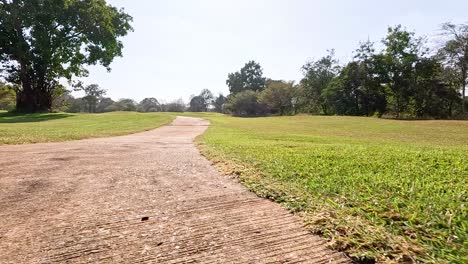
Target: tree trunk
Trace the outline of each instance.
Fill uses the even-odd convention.
[[[52,107],[52,99],[49,93],[36,89],[28,89],[17,92],[16,105],[16,112],[24,112],[29,113],[50,111]]]
[[[21,66],[20,77],[22,86],[22,90],[17,91],[16,100],[16,112],[25,112],[29,113],[50,111],[52,107],[52,95],[44,85],[41,87],[34,87],[33,85],[32,78],[28,72],[26,64],[27,63],[21,62]]]

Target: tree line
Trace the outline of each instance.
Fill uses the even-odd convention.
[[[286,114],[307,113],[329,115],[379,116],[385,115],[400,118],[444,118],[465,117],[467,102],[465,89],[468,75],[468,25],[455,25],[448,22],[441,27],[445,43],[438,49],[428,48],[424,39],[405,29],[400,25],[388,28],[387,36],[382,40],[382,48],[378,51],[374,42],[362,42],[354,53],[353,60],[341,66],[331,49],[326,56],[317,60],[309,61],[302,67],[303,77],[299,83],[268,79],[263,76],[262,67],[254,61],[248,62],[240,71],[228,74],[227,84],[230,90],[225,109],[232,114],[242,116],[252,116],[270,114]]]
[[[84,92],[85,96],[76,99],[70,92],[65,90],[58,96],[53,98],[52,107],[55,111],[60,111],[74,113],[101,113],[119,111],[155,112],[183,112],[187,110],[185,102],[181,99],[176,100],[166,103],[161,103],[154,97],[145,98],[139,102],[129,98],[123,98],[116,101],[109,97],[106,97],[107,90],[101,88],[96,83],[76,89]]]
[[[72,88],[79,85],[75,78],[88,76],[87,65],[101,65],[110,70],[110,65],[115,57],[122,56],[122,38],[132,31],[132,17],[123,10],[110,5],[104,0],[87,1],[75,0],[49,0],[37,1],[15,0],[0,2],[0,109],[30,112],[58,110],[81,112],[126,111],[138,110],[147,111],[214,111],[243,116],[253,116],[274,114],[283,115],[301,113],[332,115],[389,116],[399,118],[451,118],[466,117],[467,102],[465,89],[468,77],[468,24],[456,25],[448,22],[441,27],[440,46],[436,48],[429,48],[425,40],[400,26],[390,27],[380,46],[370,41],[362,42],[354,53],[353,60],[342,65],[337,61],[333,49],[323,58],[307,62],[302,68],[303,78],[297,83],[263,77],[262,67],[256,61],[250,61],[238,71],[229,74],[226,83],[231,94],[214,96],[209,90],[203,90],[200,94],[192,96],[188,105],[180,99],[169,103],[160,103],[154,98],[147,98],[138,104],[131,99],[111,100],[92,85],[83,88],[86,94],[83,98],[73,98],[59,80],[67,80]]]

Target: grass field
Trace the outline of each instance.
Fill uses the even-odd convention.
[[[127,134],[151,129],[168,123],[173,119],[170,115],[158,113],[152,113],[144,114],[132,112],[119,112],[100,114],[72,114],[62,113],[17,115],[4,112],[0,112],[0,144],[16,144],[46,142],[72,140],[96,137],[114,136]]]
[[[202,117],[211,120],[212,126],[199,140],[202,152],[227,173],[237,174],[243,183],[258,194],[281,203],[305,218],[311,230],[328,238],[334,247],[345,251],[357,259],[384,262],[399,262],[468,263],[468,122],[464,121],[405,121],[352,117],[328,117],[308,116],[253,118],[237,118],[214,114],[193,114],[187,113],[183,115]],[[0,112],[0,144],[14,144],[58,141],[126,134],[151,129],[170,122],[175,114],[143,114],[126,112],[103,114],[48,114],[14,115]]]
[[[468,121],[402,121],[353,117],[319,117],[307,116],[256,118],[246,119],[207,114],[202,116],[211,120],[212,126],[200,139],[202,151],[228,173],[235,173],[251,189],[260,195],[278,201],[304,216],[311,229],[329,238],[335,248],[345,251],[357,259],[384,262],[399,262],[468,263]]]

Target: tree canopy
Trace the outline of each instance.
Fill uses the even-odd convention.
[[[17,97],[16,104],[17,110],[30,112],[50,110],[54,91],[59,85],[59,79],[64,78],[72,81],[74,77],[86,76],[88,72],[84,66],[100,64],[110,70],[110,65],[115,57],[122,56],[122,43],[119,38],[124,36],[132,29],[131,25],[132,17],[123,11],[107,4],[105,0],[84,1],[80,0],[0,0],[0,63],[3,77],[10,83],[15,84]]]
[[[243,66],[240,71],[228,74],[228,78],[226,82],[228,86],[231,93],[235,94],[246,90],[259,91],[264,90],[266,78],[263,77],[263,70],[259,63],[254,61],[250,61]]]

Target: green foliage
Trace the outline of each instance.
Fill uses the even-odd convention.
[[[413,32],[407,31],[399,25],[394,27],[389,27],[387,36],[382,41],[384,47],[382,51],[376,53],[372,42],[368,41],[361,44],[357,50],[353,61],[340,68],[334,58],[333,51],[327,56],[317,61],[312,61],[303,66],[304,76],[297,90],[296,111],[330,115],[335,114],[341,115],[374,116],[390,115],[399,118],[405,117],[416,118],[448,118],[459,115],[462,103],[458,91],[461,84],[460,78],[464,80],[462,67],[461,62],[453,63],[453,55],[464,56],[459,54],[461,45],[448,44],[441,51],[439,55],[432,57],[428,56],[428,49],[424,47],[423,38],[417,38]],[[439,59],[445,56],[445,64]],[[450,29],[455,30],[462,31],[455,27]]]
[[[294,82],[288,82],[268,79],[266,82],[266,88],[260,94],[259,101],[267,106],[269,111],[273,113],[279,113],[280,115],[291,114],[293,113],[293,102],[295,90],[294,86]]]
[[[260,65],[254,61],[250,61],[238,72],[228,74],[228,78],[226,82],[232,95],[246,90],[259,91],[263,90],[265,86],[265,82],[266,80],[263,76],[263,71]]]
[[[88,107],[88,112],[91,113],[95,113],[97,105],[101,97],[105,95],[107,91],[103,89],[100,88],[98,84],[92,84],[87,86],[82,89],[85,93],[86,96],[82,98],[87,103]]]
[[[459,95],[456,87],[444,82],[444,72],[445,70],[439,62],[432,58],[423,58],[418,61],[415,66],[415,70],[414,93],[412,97],[414,103],[413,110],[415,117],[423,117],[428,116],[442,118],[447,118],[453,116],[453,110],[454,106],[459,105],[460,101]]]
[[[224,113],[225,105],[227,101],[227,98],[221,94],[219,94],[215,99],[214,97],[213,103],[214,111],[218,113]]]
[[[457,25],[450,23],[445,23],[442,27],[442,29],[449,38],[446,42],[443,48],[439,50],[439,54],[443,59],[445,63],[454,69],[456,69],[458,78],[456,79],[456,83],[461,91],[462,95],[462,100],[465,101],[466,95],[466,86],[468,83],[468,24]],[[466,105],[467,104],[463,103],[462,108],[463,114],[466,110]]]
[[[138,104],[137,109],[138,112],[159,112],[161,111],[161,107],[160,104],[156,98],[145,98]]]
[[[468,179],[468,123],[463,121],[403,121],[356,117],[329,117],[311,116],[275,117],[248,119],[214,115],[202,115],[212,121],[212,126],[202,138],[202,149],[209,158],[226,162],[247,186],[259,194],[282,203],[295,211],[302,211],[311,229],[329,238],[335,248],[344,250],[357,259],[376,259],[381,262],[467,263],[468,211],[466,207]]]
[[[6,85],[2,83],[0,83],[0,110],[12,111],[14,109],[16,101],[16,97],[13,88]]]
[[[189,111],[194,112],[207,112],[209,107],[213,102],[213,95],[210,90],[206,89],[205,89],[201,91],[200,95],[192,97],[190,104]]]
[[[381,80],[386,84],[389,89],[389,102],[393,112],[398,119],[401,113],[407,111],[410,103],[410,97],[412,93],[412,81],[414,77],[414,66],[423,54],[421,53],[422,45],[421,39],[416,39],[413,32],[408,32],[399,25],[395,27],[389,27],[387,36],[383,41],[385,49],[382,55],[384,64],[383,66],[385,71],[381,73]]]
[[[332,80],[339,72],[340,69],[338,65],[338,61],[334,58],[334,50],[330,50],[328,55],[317,61],[311,61],[304,65],[302,68],[304,74],[304,78],[300,81],[304,91],[303,98],[298,105],[304,113],[305,112],[320,114],[329,114],[329,108],[322,96],[323,92]]]
[[[161,107],[163,112],[184,112],[186,109],[186,105],[182,99],[178,99],[166,104],[162,104]]]
[[[110,112],[111,108],[111,106],[115,103],[111,98],[105,97],[101,97],[103,98],[100,98],[98,105],[97,103],[96,112],[99,113]]]
[[[195,96],[191,99],[190,104],[189,111],[192,112],[205,112],[207,111],[207,107],[205,106],[205,102],[202,96]]]
[[[259,93],[252,90],[246,90],[230,96],[226,105],[226,109],[236,116],[254,116],[263,115],[266,111],[266,106],[259,101]]]
[[[118,101],[113,103],[113,104],[106,108],[106,110],[110,112],[117,111],[135,111],[137,110],[137,106],[135,101],[131,99],[125,98],[119,100]]]
[[[4,77],[10,82],[17,85],[17,110],[26,111],[39,111],[50,110],[52,105],[52,96],[59,85],[59,79],[64,78],[70,80],[75,76],[80,77],[88,75],[84,65],[101,64],[108,69],[114,58],[122,55],[122,43],[119,39],[132,29],[130,25],[132,18],[124,12],[107,4],[105,0],[86,1],[76,0],[19,0],[11,1],[1,0],[0,5],[0,63],[3,68]]]
[[[47,114],[18,114],[0,113],[0,144],[17,144],[74,140],[87,138],[98,137],[116,136],[149,130],[168,123],[174,118],[168,114],[152,113],[146,114],[130,112],[113,112],[115,113],[97,114],[67,114],[63,113]]]

